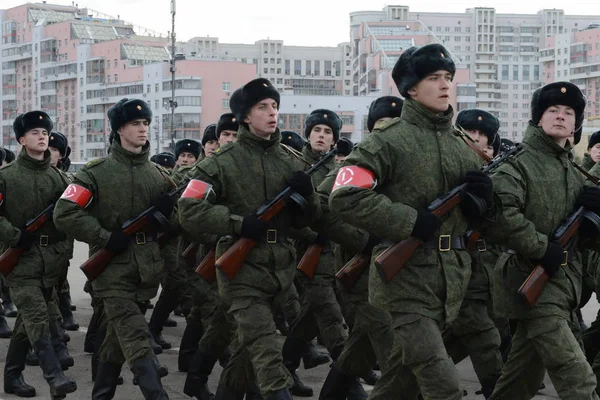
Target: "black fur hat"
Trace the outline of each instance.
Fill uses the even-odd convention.
[[[217,126],[216,124],[209,124],[205,129],[204,133],[202,137],[202,141],[201,142],[203,147],[205,146],[207,142],[212,140],[214,141],[218,141],[218,137],[216,132]]]
[[[307,142],[302,136],[297,133],[293,131],[286,130],[281,132],[281,143],[290,147],[298,151],[302,151],[303,147]]]
[[[280,94],[271,83],[270,81],[264,78],[258,78],[249,82],[242,87],[234,91],[230,98],[230,107],[233,113],[241,124],[242,124],[250,109],[256,104],[265,99],[271,98],[277,102],[278,108],[280,103]]]
[[[199,157],[201,149],[200,143],[194,140],[190,139],[184,139],[177,142],[174,149],[175,158],[178,159],[179,155],[183,152],[188,152],[192,154],[197,158]]]
[[[66,156],[68,145],[68,141],[66,137],[60,132],[55,131],[50,134],[49,138],[49,142],[48,146],[57,149],[60,153],[63,158]]]
[[[506,138],[502,138],[500,141],[500,150],[501,152],[505,152],[509,150],[513,147],[515,146],[515,142],[512,141]]]
[[[595,132],[589,136],[588,141],[588,145],[587,149],[589,150],[590,149],[595,145],[599,143],[600,143],[600,131],[597,131]]]
[[[150,158],[150,161],[167,168],[172,168],[176,165],[176,160],[174,154],[169,152],[164,152],[154,155]]]
[[[570,107],[575,111],[576,117],[574,137],[574,145],[578,144],[581,138],[583,120],[585,108],[587,103],[587,99],[580,89],[575,85],[569,82],[555,82],[546,85],[534,91],[531,103],[531,121],[534,125],[538,124],[543,114],[550,106],[561,105]]]
[[[317,125],[322,124],[328,126],[332,129],[334,139],[334,143],[338,141],[341,128],[343,124],[341,118],[334,112],[330,110],[324,109],[317,109],[312,112],[306,117],[305,124],[304,135],[308,140],[313,127]]]
[[[109,109],[107,113],[109,120],[112,132],[115,136],[120,127],[131,121],[139,119],[145,119],[150,123],[152,120],[152,111],[146,102],[142,100],[123,98]]]
[[[401,95],[406,98],[409,97],[408,91],[427,76],[437,71],[442,70],[448,71],[454,77],[456,69],[455,64],[445,47],[439,44],[433,43],[420,47],[413,46],[407,49],[401,54],[392,71],[392,77]]]
[[[5,156],[5,160],[8,164],[9,163],[13,162],[16,158],[16,157],[15,153],[11,150],[7,148],[3,148],[4,151],[6,155]]]
[[[373,131],[375,123],[380,119],[385,117],[392,118],[400,117],[403,105],[403,101],[401,98],[394,96],[383,96],[373,101],[370,106],[367,121],[367,125],[369,132]]]
[[[238,120],[233,113],[226,113],[221,115],[217,123],[216,128],[216,135],[218,139],[222,131],[229,130],[237,132],[238,128],[239,128],[239,124]]]
[[[344,156],[348,156],[353,149],[354,148],[354,144],[348,139],[344,137],[341,137],[337,143],[336,148],[337,146],[337,154]]]
[[[20,137],[24,136],[27,131],[37,128],[44,128],[49,134],[53,128],[53,123],[49,115],[42,111],[36,110],[38,111],[31,111],[17,116],[13,123],[13,129],[17,142],[19,141]]]
[[[456,119],[456,125],[466,130],[478,130],[487,136],[488,140],[488,145],[493,146],[495,155],[499,152],[501,143],[500,142],[500,138],[498,132],[500,125],[499,120],[492,114],[486,111],[478,109],[467,109],[459,112]]]

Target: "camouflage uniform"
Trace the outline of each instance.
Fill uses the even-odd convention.
[[[346,159],[342,166],[356,165],[372,172],[378,184],[373,190],[347,186],[335,189],[330,195],[330,207],[336,210],[345,221],[387,240],[396,242],[409,238],[417,218],[417,209],[425,209],[431,201],[458,184],[467,171],[480,169],[482,161],[463,141],[459,132],[452,127],[452,109],[440,114],[434,114],[419,103],[409,98],[404,103],[401,117],[379,124],[372,134],[360,143]],[[444,347],[441,330],[457,317],[471,273],[471,257],[465,249],[453,248],[449,251],[438,252],[437,238],[426,247],[419,247],[402,270],[388,283],[383,282],[373,265],[370,269],[369,292],[370,303],[391,313],[394,332],[394,343],[388,362],[388,371],[383,374],[371,395],[371,399],[388,399],[395,394],[404,392],[407,398],[416,398],[419,385],[425,398],[462,399],[458,374]],[[440,230],[441,235],[463,236],[468,227],[468,222],[461,209],[456,208],[444,218]],[[375,246],[373,257],[377,257],[387,246]]]
[[[574,247],[566,249],[574,255],[548,282],[535,307],[528,308],[516,292],[533,269],[530,259],[542,259],[548,246],[549,237],[572,211],[585,182],[584,176],[571,165],[569,158],[570,147],[560,147],[540,128],[530,124],[526,130],[523,141],[524,150],[511,161],[502,165],[493,175],[495,189],[503,204],[503,214],[497,224],[490,228],[489,234],[494,242],[505,246],[512,251],[503,253],[496,264],[495,277],[494,305],[511,318],[517,320],[517,327],[508,361],[492,395],[492,399],[529,399],[535,395],[547,371],[560,397],[567,399],[599,399],[595,393],[596,380],[579,344],[571,331],[570,324],[576,322],[574,312],[580,297],[582,272],[581,253]]]
[[[244,365],[249,357],[256,372],[260,390],[265,395],[290,387],[293,381],[282,363],[281,348],[277,344],[272,313],[273,306],[281,302],[293,280],[295,251],[285,236],[285,228],[290,226],[301,227],[305,226],[318,216],[319,207],[317,196],[310,196],[309,216],[298,215],[287,207],[268,223],[271,229],[270,244],[266,240],[258,242],[235,277],[230,282],[221,270],[217,271],[219,293],[239,327],[232,346],[234,353],[227,369],[232,369],[237,365]],[[279,145],[280,137],[279,129],[267,140],[258,138],[243,127],[239,127],[237,142],[222,147],[219,152],[197,164],[189,174],[192,179],[197,179],[212,185],[212,190],[207,200],[184,198],[179,199],[181,226],[196,239],[205,234],[217,234],[219,238],[216,249],[217,258],[234,243],[240,233],[244,216],[253,215],[261,205],[278,194],[286,185],[286,180],[296,171],[303,169],[303,165]],[[227,376],[222,376],[229,386],[240,392],[246,391],[245,383],[238,377],[227,380]]]

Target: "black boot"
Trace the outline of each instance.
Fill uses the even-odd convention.
[[[8,317],[14,318],[17,314],[17,310],[12,301],[8,300],[9,301],[3,301],[3,303],[2,304],[5,316]]]
[[[169,372],[167,367],[159,363],[158,358],[154,355],[152,358],[155,364],[160,378],[163,378],[167,376]],[[138,384],[137,376],[134,375],[132,382],[133,386],[137,386]]]
[[[25,364],[29,366],[38,366],[39,364],[36,353],[34,348],[30,348],[30,349],[27,354],[25,360]]]
[[[150,346],[152,349],[155,355],[157,355],[162,354],[163,350],[162,346],[157,343],[152,333],[149,333],[149,340]]]
[[[94,344],[101,321],[100,322],[101,317],[100,312],[97,312],[95,308],[89,323],[84,342],[84,352],[89,353],[94,353]]]
[[[58,297],[59,301],[59,309],[61,313],[63,319],[64,329],[71,331],[76,331],[79,329],[79,325],[74,319],[72,311],[71,311],[68,297],[68,293],[60,293]]]
[[[0,338],[11,338],[12,334],[12,331],[7,322],[5,318],[5,316],[2,310],[0,308]]]
[[[92,400],[109,400],[113,399],[116,391],[116,385],[117,387],[122,365],[114,363],[101,361],[98,365],[92,393]]]
[[[160,345],[164,349],[170,349],[172,346],[161,335],[164,324],[172,310],[176,307],[177,300],[174,295],[169,297],[163,290],[157,302],[153,311],[148,325],[151,333],[156,343]]]
[[[226,386],[220,381],[214,399],[215,400],[244,400],[244,392],[240,392],[233,388]]]
[[[60,329],[59,322],[55,320],[55,321],[50,322],[49,326],[50,330],[52,344],[57,357],[60,363],[63,370],[66,370],[70,367],[74,366],[74,359],[69,355],[68,349],[66,345],[63,341],[60,333]]]
[[[228,346],[224,349],[223,353],[219,359],[219,363],[222,368],[225,368],[229,362],[229,359],[230,361],[232,355],[230,346]]]
[[[77,390],[77,386],[76,382],[68,378],[63,374],[61,366],[55,353],[50,338],[48,337],[43,337],[35,343],[35,347],[40,366],[43,372],[44,377],[50,386],[50,391],[52,396],[62,396],[73,392]]]
[[[291,335],[286,338],[284,343],[282,352],[283,358],[283,363],[290,373],[294,381],[294,385],[290,388],[290,392],[296,396],[303,397],[313,397],[313,389],[305,385],[304,385],[296,373],[296,371],[299,366],[302,354],[306,348],[306,342],[300,340]]]
[[[348,400],[367,400],[368,396],[368,395],[357,378],[355,377],[351,382],[347,397]]]
[[[183,390],[185,394],[191,397],[195,397],[200,400],[209,400],[214,398],[207,385],[207,382],[210,375],[217,360],[215,356],[211,354],[204,354],[198,351],[191,362]]]
[[[346,400],[349,394],[352,383],[357,379],[345,374],[338,370],[336,366],[332,365],[330,370],[323,385],[319,396],[319,400]]]
[[[4,392],[8,394],[14,394],[20,397],[35,397],[36,393],[35,388],[25,383],[22,373],[25,367],[25,358],[30,346],[30,344],[27,338],[23,339],[12,339],[9,345],[8,351],[6,356],[6,360],[4,372]]]
[[[280,331],[281,335],[286,336],[288,336],[289,332],[289,325],[287,322],[283,313],[279,308],[274,315],[274,320],[276,328],[276,329]]]
[[[157,365],[153,358],[155,357],[144,357],[146,358],[137,359],[132,363],[131,370],[135,377],[145,399],[160,400],[168,400],[168,396],[162,385]]]
[[[269,395],[264,399],[267,400],[293,400],[293,398],[290,393],[290,391],[286,388],[278,391]]]
[[[304,367],[306,370],[314,368],[318,366],[329,362],[330,360],[328,354],[319,351],[316,347],[312,342],[308,342],[302,355],[302,359]]]
[[[361,375],[361,377],[366,384],[373,386],[376,384],[380,377],[379,377],[372,369],[365,373],[366,374]]]
[[[185,329],[181,340],[178,358],[178,370],[184,372],[188,372],[190,363],[197,351],[199,342],[204,332],[203,326],[201,322],[195,322],[188,322]]]
[[[246,393],[245,400],[264,400],[264,398],[261,393],[257,383],[256,381],[253,381],[248,383],[248,387],[246,391]]]
[[[174,315],[181,317],[187,317],[179,304],[174,310]]]
[[[173,320],[172,318],[168,317],[163,324],[164,327],[177,327],[178,324],[177,321]]]
[[[314,393],[313,394],[313,389],[303,383],[298,376],[295,370],[293,371],[289,371],[292,376],[294,382],[292,387],[288,390],[295,396],[302,397],[312,397]]]

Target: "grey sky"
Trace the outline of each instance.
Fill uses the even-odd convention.
[[[349,39],[349,13],[353,11],[380,10],[387,4],[378,0],[279,0],[271,1],[257,0],[177,0],[176,34],[178,40],[187,40],[195,36],[217,36],[221,42],[234,43],[253,43],[257,40],[269,38],[274,39],[283,39],[286,45],[332,46]],[[535,13],[544,8],[563,8],[567,14],[591,14],[600,15],[600,2],[588,0],[577,0],[569,2],[562,0],[495,0],[467,1],[459,0],[451,1],[429,0],[400,0],[389,4],[400,4],[410,6],[411,11],[464,12],[466,8],[480,6],[495,7],[498,13]],[[85,6],[112,16],[120,15],[121,19],[165,34],[171,29],[170,0],[74,0],[81,7]],[[22,4],[26,0],[0,0],[0,8],[8,8]],[[48,3],[70,5],[72,1],[60,0],[48,0]]]

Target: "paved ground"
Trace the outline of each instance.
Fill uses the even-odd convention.
[[[78,390],[67,398],[76,400],[90,399],[92,387],[90,368],[90,355],[83,352],[83,342],[87,326],[92,313],[88,296],[82,289],[85,279],[77,265],[86,260],[87,246],[80,243],[76,243],[74,259],[69,274],[73,301],[77,307],[75,314],[77,320],[81,326],[79,332],[69,332],[71,339],[69,346],[70,351],[75,360],[75,367],[70,369],[66,374],[77,381]],[[182,391],[185,378],[185,374],[177,371],[177,360],[178,348],[165,351],[158,359],[169,368],[170,373],[163,381],[171,399],[189,399]],[[479,389],[479,385],[471,364],[468,359],[458,365],[464,389],[469,393],[464,399],[483,399],[483,396],[475,395],[475,391]],[[37,367],[27,367],[25,371],[25,378],[28,383],[36,387],[38,395],[36,399],[50,400],[47,384],[43,379],[41,370]],[[313,387],[316,395],[311,399],[317,399],[320,387],[328,371],[328,366],[324,365],[308,371],[300,370],[299,374],[305,383]],[[117,389],[116,399],[143,399],[140,390],[131,384],[132,376],[129,370],[124,368],[123,375],[125,379],[125,384]],[[184,318],[173,317],[178,323],[177,328],[165,328],[164,337],[172,342],[174,346],[178,346],[185,324]],[[546,389],[542,391],[534,399],[559,399],[550,382],[546,377]],[[599,307],[595,301],[591,301],[584,311],[584,318],[589,323],[594,319]],[[0,368],[3,372],[5,358],[9,340],[0,340]],[[209,382],[210,389],[215,390],[221,369],[217,366]],[[0,391],[0,400],[19,399],[13,395],[7,395]],[[15,319],[8,318],[11,327]],[[365,390],[370,391],[372,387],[365,385]],[[150,316],[151,309],[146,316]]]

